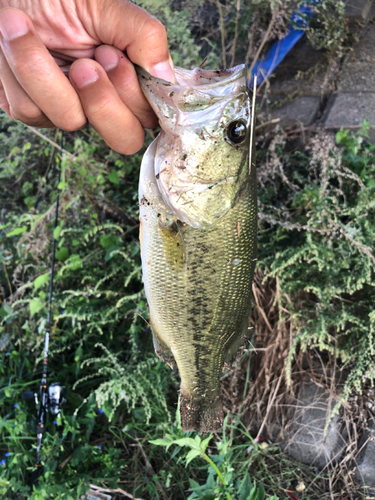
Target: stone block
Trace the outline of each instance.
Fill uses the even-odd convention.
[[[271,107],[269,110],[270,119],[280,118],[281,122],[285,124],[296,122],[300,122],[305,126],[311,125],[319,109],[320,103],[320,98],[316,96],[303,96],[291,101],[289,101],[280,107]]]
[[[371,20],[374,14],[374,0],[345,0],[345,12],[347,17],[352,18],[364,21],[365,20]]]
[[[336,401],[330,398],[330,394],[321,386],[309,381],[305,380],[302,385],[291,427],[287,433],[287,438],[282,445],[286,453],[301,462],[322,469],[331,461],[335,462],[339,460],[345,448],[346,444],[345,440],[341,434],[339,428],[338,416],[335,416],[330,422],[326,434],[324,432],[325,426]]]
[[[337,87],[338,91],[351,92],[375,91],[375,53],[374,49],[375,45],[375,25],[364,27],[359,43],[354,48],[344,61],[341,73],[337,83]]]
[[[339,69],[338,65],[334,60],[329,64],[324,51],[314,49],[310,44],[305,35],[295,46],[276,69],[270,79],[270,88],[271,96],[282,94],[290,94],[297,91],[305,95],[314,95],[318,96],[334,88],[333,81]]]
[[[375,125],[375,88],[374,92],[352,93],[346,93],[340,92],[336,94],[332,95],[327,105],[325,116],[323,117],[323,121],[326,128],[331,128],[338,129],[342,127],[345,128],[352,128],[359,127],[365,119],[369,120],[370,124]]]
[[[375,420],[370,421],[370,428],[363,437],[360,443],[359,449],[363,448],[357,459],[357,465],[355,473],[355,480],[360,484],[365,485],[367,494],[375,494]]]

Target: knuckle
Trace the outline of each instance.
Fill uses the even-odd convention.
[[[25,47],[25,49],[19,54],[11,59],[11,64],[12,72],[17,76],[22,78],[24,75],[29,78],[31,74],[38,74],[42,72],[44,67],[45,63],[41,55],[36,48],[32,47]]]
[[[44,115],[40,109],[35,106],[30,106],[30,105],[23,107],[25,108],[19,107],[15,107],[10,103],[10,116],[14,119],[18,121],[22,121],[24,123],[28,125],[35,126],[40,126],[45,123],[46,119],[45,115]]]
[[[158,120],[154,114],[152,113],[148,113],[143,115],[139,118],[141,123],[143,126],[144,127],[148,129],[152,129],[156,127],[158,124]]]
[[[4,110],[8,115],[9,113],[9,104],[6,97],[5,93],[0,82],[0,109]]]
[[[151,17],[146,20],[143,26],[142,31],[144,35],[144,39],[151,45],[149,46],[154,46],[158,47],[161,43],[165,42],[167,45],[167,34],[165,26],[161,22],[155,18]]]
[[[73,132],[81,130],[86,127],[87,123],[87,121],[83,123],[85,124],[71,126],[71,124],[58,126],[58,128],[59,128],[67,132]]]
[[[87,120],[85,119],[83,120],[67,120],[55,122],[55,125],[63,130],[67,132],[72,132],[77,131],[83,129],[86,125],[87,124]]]
[[[131,155],[136,153],[140,150],[144,143],[144,133],[142,128],[133,133],[132,134],[128,127],[123,130],[130,132],[128,135],[123,133],[120,135],[116,134],[112,134],[108,135],[101,134],[104,139],[109,147],[121,154],[127,155]],[[100,133],[101,131],[94,127]]]
[[[0,109],[4,111],[9,117],[11,117],[10,110],[9,106],[7,102],[3,103],[4,102],[0,102]]]
[[[139,146],[134,144],[130,145],[129,144],[123,145],[119,145],[116,143],[112,143],[108,141],[106,141],[107,145],[112,149],[117,152],[124,155],[128,155],[129,156],[137,153],[141,148],[143,144],[143,141]]]
[[[97,99],[91,103],[87,108],[87,113],[89,116],[90,120],[97,122],[101,121],[106,116],[116,115],[118,111],[117,102],[116,102],[108,96],[102,96],[102,98]]]
[[[140,150],[143,145],[144,141],[144,135],[143,130],[141,133],[135,134],[124,144],[122,144],[118,150],[121,154],[131,155],[136,153]],[[113,149],[117,149],[114,146]]]
[[[87,123],[87,119],[82,110],[79,105],[79,109],[75,108],[66,110],[67,109],[61,110],[59,116],[55,116],[52,118],[53,122],[57,127],[62,129],[68,132],[73,132],[81,129],[85,127]]]

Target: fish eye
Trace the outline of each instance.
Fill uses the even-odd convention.
[[[229,124],[226,128],[226,137],[229,141],[230,143],[235,144],[235,145],[240,144],[245,141],[246,137],[247,129],[246,125],[241,121],[234,121]]]

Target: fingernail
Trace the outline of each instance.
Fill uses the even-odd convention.
[[[5,9],[0,15],[0,32],[4,40],[9,41],[13,40],[26,34],[30,30],[23,15],[20,13],[12,9]]]
[[[176,82],[175,76],[170,63],[169,61],[165,61],[155,65],[150,71],[150,74],[155,77],[163,79],[170,82]]]
[[[98,80],[99,76],[96,68],[89,64],[82,62],[74,64],[71,69],[70,75],[76,87],[80,89]]]
[[[113,49],[107,46],[102,46],[97,49],[95,56],[98,63],[103,67],[105,71],[109,71],[118,65],[119,59],[117,52]]]

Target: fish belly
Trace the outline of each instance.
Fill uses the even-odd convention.
[[[197,429],[203,432],[216,431],[221,428],[223,419],[220,383],[220,376],[224,361],[229,361],[248,338],[251,285],[253,276],[256,246],[256,212],[255,171],[243,187],[234,207],[208,229],[197,229],[170,218],[168,225],[162,222],[163,203],[156,190],[150,158],[142,164],[140,194],[141,246],[143,277],[150,313],[150,320],[154,338],[155,349],[160,358],[171,366],[176,362],[181,378],[180,400],[181,422],[184,431]]]

